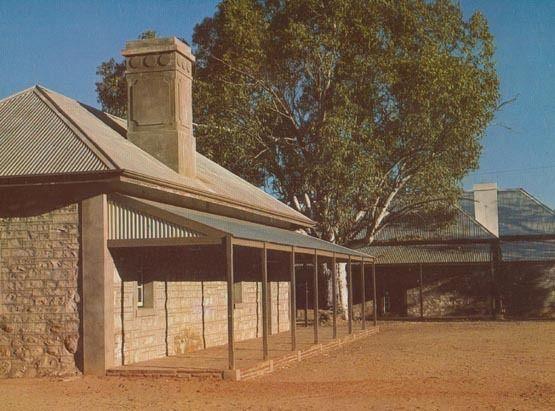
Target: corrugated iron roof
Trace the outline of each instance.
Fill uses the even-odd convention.
[[[372,255],[376,258],[376,264],[414,264],[423,263],[434,264],[457,263],[483,263],[491,261],[490,246],[485,244],[469,245],[410,245],[388,246],[373,246],[365,247],[359,250]]]
[[[182,226],[152,215],[139,211],[110,199],[108,203],[108,240],[146,239],[192,238],[204,237],[204,234],[190,228]]]
[[[555,213],[546,205],[522,189],[498,190],[498,199],[501,257],[502,261],[555,261],[555,240],[543,240],[503,241],[503,236],[555,235]],[[489,246],[485,244],[445,245],[400,245],[391,246],[372,246],[360,249],[375,255],[379,264],[434,263],[465,263],[489,261]],[[425,227],[414,228],[414,226],[401,223],[386,228],[379,239],[407,240],[411,239],[436,240],[459,240],[495,238],[491,235],[487,236],[471,225],[474,221],[474,204],[472,192],[465,192],[460,203],[464,213],[458,215],[456,223],[446,230],[431,230]]]
[[[43,87],[36,86],[24,92],[7,98],[2,101],[3,116],[0,122],[0,128],[3,132],[6,147],[11,149],[10,154],[0,157],[4,161],[0,166],[0,176],[23,176],[59,172],[63,173],[96,171],[111,169],[122,170],[174,184],[228,202],[230,206],[241,205],[270,213],[277,218],[286,218],[308,225],[312,224],[311,220],[265,192],[197,153],[197,178],[189,178],[177,173],[126,139],[126,124],[124,120],[114,117]],[[63,127],[64,120],[76,127]]]
[[[297,247],[301,247],[362,257],[369,257],[371,255],[344,247],[307,235],[292,231],[222,216],[151,201],[127,196],[123,198],[129,198],[140,204],[156,208],[180,217],[230,235],[236,238],[241,239],[266,242]]]
[[[404,220],[400,220],[392,223],[379,232],[376,237],[375,241],[389,241],[393,240],[397,241],[410,240],[453,240],[462,239],[466,240],[471,239],[492,239],[495,237],[471,216],[461,209],[456,207],[454,220],[445,226],[439,227],[423,225],[417,216],[409,215]]]
[[[551,240],[546,240],[542,241],[521,241],[501,242],[501,250],[502,260],[510,262],[521,261],[555,261],[555,241]]]
[[[253,204],[257,207],[289,216],[296,219],[309,220],[304,216],[263,191],[198,153],[197,154],[197,178],[190,178],[179,174],[133,144],[98,115],[98,111],[67,97],[49,90],[44,90],[55,103],[82,128],[85,133],[122,169],[157,178],[240,202]]]
[[[530,235],[546,235],[555,234],[555,212],[539,200],[531,195],[520,187],[519,189],[512,189],[498,190],[498,210],[499,232],[500,237],[507,236]],[[473,192],[465,192],[460,204],[470,215],[475,216],[475,211],[473,197]]]
[[[6,99],[0,101],[0,176],[48,174],[60,174],[105,171],[110,169],[109,165],[104,163],[71,129],[48,105],[39,94],[36,88],[32,88]]]

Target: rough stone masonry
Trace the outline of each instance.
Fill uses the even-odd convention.
[[[77,373],[79,334],[79,306],[80,298],[78,292],[79,250],[79,220],[78,205],[74,204],[37,216],[0,219],[0,377],[26,377],[50,375],[69,375]]]

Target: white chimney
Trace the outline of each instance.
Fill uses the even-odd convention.
[[[498,207],[497,194],[498,192],[496,183],[484,183],[480,184],[475,184],[473,188],[474,194],[474,209],[475,219],[496,236],[499,237]]]
[[[126,77],[128,88],[128,140],[132,142],[177,172],[186,176],[194,177],[196,173],[196,147],[192,124],[192,66],[195,60],[189,46],[175,37],[129,41],[122,53],[126,58]]]

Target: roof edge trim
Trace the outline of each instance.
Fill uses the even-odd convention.
[[[303,227],[313,227],[316,223],[307,217],[306,220],[296,219],[286,215],[265,209],[252,207],[251,205],[241,202],[219,195],[215,195],[205,191],[192,189],[186,186],[174,183],[139,173],[134,172],[127,170],[122,170],[122,176],[154,184],[162,188],[178,190],[184,193],[192,194],[198,197],[207,199],[211,202],[218,200],[234,208],[240,207],[246,211],[253,212],[257,214],[263,214],[267,216],[290,222]]]

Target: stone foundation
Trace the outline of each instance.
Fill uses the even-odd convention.
[[[79,346],[79,295],[78,291],[79,231],[79,221],[78,206],[75,204],[33,217],[0,219],[0,377],[19,377],[72,375],[79,372],[76,364]]]

